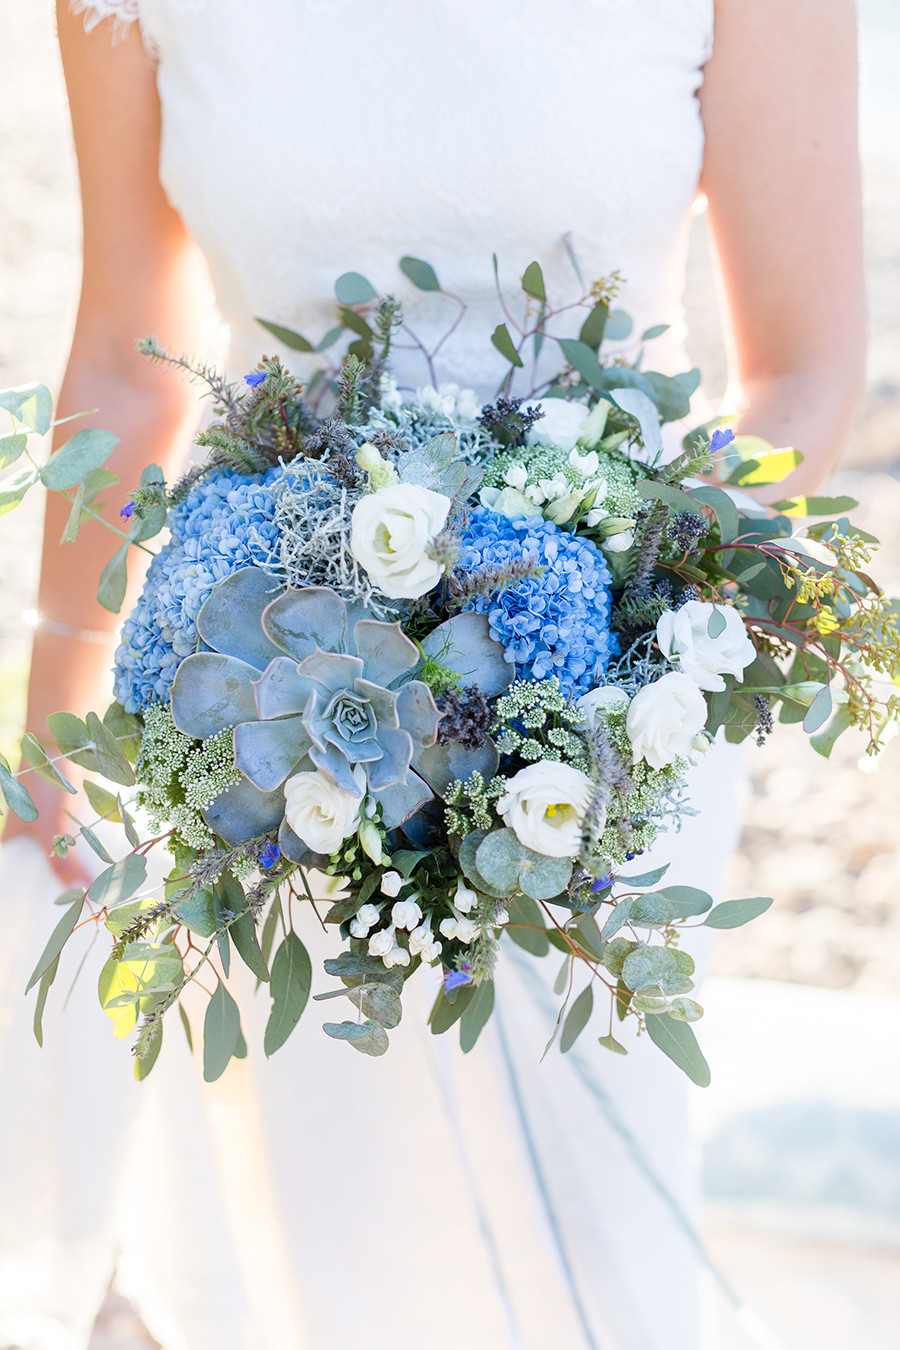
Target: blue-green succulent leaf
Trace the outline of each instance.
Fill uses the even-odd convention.
[[[494,640],[490,634],[487,615],[468,612],[456,615],[438,626],[421,641],[422,650],[427,657],[449,668],[459,675],[466,686],[477,685],[487,698],[494,697],[507,688],[514,678],[514,666],[506,660],[502,644]]]
[[[399,623],[392,624],[367,619],[357,622],[354,631],[356,650],[365,663],[364,677],[374,683],[386,687],[416,666],[419,661],[419,653],[414,643],[403,634]]]
[[[423,681],[413,680],[402,686],[397,702],[397,712],[400,724],[409,731],[415,741],[424,746],[433,745],[436,738],[437,727],[442,715],[436,705],[430,688]]]
[[[310,655],[318,648],[325,650],[346,649],[347,633],[346,605],[339,595],[328,587],[307,587],[300,590],[289,590],[267,606],[263,614],[262,624],[269,637],[284,652],[300,660]]]
[[[399,696],[397,692],[387,690],[367,679],[357,678],[353,684],[354,692],[369,701],[373,709],[377,722],[381,725],[389,727],[396,727],[400,725],[398,718],[398,700]]]
[[[384,752],[382,759],[372,766],[369,772],[369,781],[371,789],[376,792],[395,783],[402,782],[406,776],[413,753],[413,740],[409,733],[403,729],[379,728],[378,740]]]
[[[298,667],[298,673],[302,676],[314,680],[331,694],[345,690],[353,684],[354,680],[363,674],[363,661],[358,657],[327,650],[319,649],[301,661]]]
[[[396,828],[432,799],[433,794],[429,786],[415,773],[409,770],[405,782],[393,784],[379,791],[374,794],[381,808],[383,826],[388,830]]]
[[[479,771],[486,782],[496,774],[499,764],[499,755],[493,742],[487,741],[477,749],[467,749],[457,740],[424,748],[421,752],[414,756],[413,767],[437,794],[443,794],[455,779],[467,781],[475,771]]]
[[[258,668],[236,658],[213,652],[188,655],[179,665],[171,691],[171,711],[177,730],[197,739],[205,739],[241,722],[257,720],[254,682],[259,674]]]
[[[208,825],[229,845],[234,846],[277,829],[283,819],[285,802],[283,791],[262,792],[247,780],[243,779],[238,783],[230,786],[200,813]]]
[[[197,617],[197,628],[201,638],[209,647],[221,653],[236,657],[262,669],[280,653],[263,631],[261,622],[264,609],[272,602],[281,587],[269,574],[258,568],[249,567],[241,569],[218,583],[202,606]]]
[[[318,696],[314,683],[299,674],[296,660],[282,655],[271,661],[255,684],[257,710],[261,718],[270,719],[307,711],[311,699],[317,701]]]
[[[311,746],[310,738],[300,717],[294,716],[272,721],[247,722],[235,727],[234,734],[235,765],[257,787],[264,791],[272,791],[282,784],[300,760],[306,756]]]
[[[310,750],[309,757],[313,765],[330,776],[340,789],[358,798],[362,797],[364,792],[355,779],[352,767],[345,756],[333,744],[327,744],[323,750],[315,746]]]

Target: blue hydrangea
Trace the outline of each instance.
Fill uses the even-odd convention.
[[[515,521],[481,507],[471,513],[463,533],[459,566],[467,572],[500,568],[513,561],[529,558],[544,569],[539,576],[513,584],[488,597],[476,596],[467,607],[487,614],[492,636],[503,644],[507,658],[514,663],[519,678],[541,679],[556,676],[565,692],[576,696],[595,686],[611,655],[618,651],[617,640],[610,630],[610,575],[602,553],[590,542],[565,531],[539,516]]]
[[[285,471],[277,466],[264,475],[249,477],[230,472],[203,477],[179,506],[170,511],[168,521],[171,537],[151,563],[141,597],[124,625],[115,660],[114,696],[131,712],[139,712],[149,704],[167,701],[178,663],[195,649],[197,640],[196,620],[199,609],[217,582],[246,565],[270,565],[273,553],[277,556],[278,534],[274,521],[277,495],[271,489]]]

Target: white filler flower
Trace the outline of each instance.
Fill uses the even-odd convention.
[[[375,586],[389,598],[419,598],[436,585],[445,568],[428,555],[428,548],[445,524],[451,505],[450,497],[415,484],[395,483],[365,496],[354,508],[351,521],[351,551],[358,562],[364,567]]]
[[[639,690],[631,701],[626,720],[626,727],[635,759],[644,759],[652,768],[661,769],[691,753],[693,739],[704,727],[707,717],[706,701],[699,687],[688,674],[671,672]]]
[[[700,688],[712,691],[722,690],[726,687],[723,675],[730,674],[743,681],[743,669],[755,659],[756,651],[739,611],[732,605],[714,605],[709,602],[691,600],[676,611],[665,611],[657,623],[657,639],[664,654],[670,662],[692,678]],[[713,627],[725,623],[715,637],[710,636],[710,621],[715,614],[719,616]]]
[[[356,832],[360,821],[360,809],[363,799],[343,790],[328,776],[320,770],[300,772],[285,782],[285,816],[290,827],[306,846],[315,852],[326,855],[334,853],[345,839]],[[366,783],[364,770],[358,764],[354,769],[354,776],[364,794]]]
[[[523,845],[542,855],[554,857],[573,857],[578,854],[581,843],[581,825],[593,793],[592,781],[582,772],[569,765],[550,761],[539,761],[519,771],[506,783],[507,791],[497,802],[498,812]]]

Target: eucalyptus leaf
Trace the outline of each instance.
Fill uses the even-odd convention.
[[[610,940],[628,921],[631,908],[634,901],[631,896],[616,903],[605,923],[601,933],[604,941]]]
[[[267,1057],[276,1052],[285,1042],[297,1024],[309,999],[312,973],[309,953],[295,933],[288,932],[273,958],[270,975],[270,990],[273,1002],[264,1037],[264,1049]]]
[[[343,327],[339,325],[329,329],[323,337],[315,347],[315,352],[320,353],[328,349],[336,343],[341,337],[344,331]]]
[[[115,860],[106,847],[90,827],[82,825],[79,832],[92,850],[102,861],[108,864],[113,864]]]
[[[618,886],[626,886],[636,889],[642,889],[655,887],[669,869],[670,864],[666,864],[661,867],[648,872],[629,876],[623,874],[616,877],[614,882]]]
[[[86,491],[85,483],[83,480],[78,486],[75,497],[72,502],[66,524],[60,538],[60,544],[72,543],[77,539],[80,529],[82,509],[85,501]]]
[[[441,290],[440,284],[433,268],[430,264],[423,260],[408,256],[404,256],[400,261],[400,268],[417,289],[428,292],[437,292]]]
[[[623,310],[615,310],[610,313],[606,326],[604,337],[610,341],[622,341],[629,337],[633,328],[633,322],[630,316]]]
[[[377,298],[377,292],[370,282],[360,274],[352,271],[344,273],[336,279],[334,290],[340,305],[353,305],[367,303]]]
[[[535,261],[527,266],[521,280],[522,289],[527,294],[542,303],[546,303],[547,298],[543,275],[539,264]]]
[[[280,342],[290,349],[306,353],[314,351],[314,346],[305,338],[291,329],[275,323],[257,318],[257,322]]]
[[[135,852],[108,867],[95,878],[88,891],[89,898],[97,905],[113,908],[134,894],[145,882],[147,870],[147,862],[145,857]]]
[[[77,790],[59,771],[49,760],[46,752],[37,737],[30,733],[26,733],[22,738],[20,744],[22,756],[31,767],[38,773],[41,778],[55,786],[63,788],[74,796]]]
[[[5,481],[4,487],[0,488],[0,516],[8,513],[19,505],[30,488],[36,484],[39,480],[38,474],[32,470],[27,470]]]
[[[86,780],[84,784],[85,794],[98,817],[117,821],[119,817],[118,803],[116,796],[100,785],[90,780]]]
[[[670,329],[671,325],[667,324],[657,324],[645,330],[641,336],[641,341],[649,341],[657,338],[662,335]]]
[[[681,996],[672,1000],[668,1010],[668,1015],[676,1021],[693,1022],[700,1020],[703,1015],[703,1007],[694,1000]]]
[[[460,1019],[460,1044],[463,1054],[469,1053],[474,1047],[493,1010],[495,993],[493,980],[486,980],[477,986],[472,998]]]
[[[598,1043],[605,1048],[619,1055],[627,1055],[627,1049],[610,1034],[598,1037]]]
[[[664,895],[657,892],[652,892],[633,899],[628,919],[630,926],[653,929],[667,927],[674,919],[674,908],[670,900]]]
[[[495,329],[491,337],[491,342],[501,355],[515,367],[522,367],[523,363],[516,349],[506,324],[500,324]]]
[[[345,1040],[361,1053],[373,1056],[379,1056],[387,1052],[389,1045],[388,1036],[383,1027],[374,1022],[355,1023],[346,1021],[341,1023],[326,1023],[323,1028],[327,1034],[336,1039]]]
[[[91,746],[92,742],[86,723],[73,714],[66,712],[58,712],[47,715],[46,722],[60,753],[82,767],[93,770],[97,770],[97,757]]]
[[[503,930],[515,943],[536,957],[546,956],[551,948],[545,929],[543,914],[534,900],[526,896],[515,896],[506,904],[510,920]]]
[[[714,607],[708,621],[707,628],[708,636],[713,639],[718,637],[726,628],[726,620],[723,612],[719,607]]]
[[[718,520],[722,542],[729,543],[736,538],[740,527],[738,511],[732,498],[720,488],[709,486],[691,488],[690,496],[694,501],[698,501],[712,509]]]
[[[347,991],[348,998],[360,1011],[363,1017],[389,1030],[399,1025],[402,1015],[402,1004],[397,992],[385,984],[376,983],[362,985]]]
[[[670,377],[656,371],[645,371],[644,378],[653,390],[654,401],[660,418],[663,423],[678,421],[690,415],[690,397],[682,381],[675,377]]]
[[[519,886],[524,894],[536,900],[550,900],[565,892],[570,882],[572,871],[572,864],[569,859],[546,856],[526,849],[526,856],[520,867],[519,876]]]
[[[99,772],[109,780],[130,787],[135,781],[132,768],[116,738],[103,722],[92,712],[88,712],[86,722],[96,755]]]
[[[203,1050],[203,1077],[205,1082],[214,1082],[221,1076],[237,1049],[241,1031],[238,1005],[227,990],[223,982],[219,981],[207,1007],[204,1023]]]
[[[52,420],[52,398],[46,386],[36,383],[20,386],[0,389],[0,407],[10,411],[18,421],[40,435],[44,435],[49,430]]]
[[[579,994],[573,1003],[565,1020],[560,1038],[560,1053],[566,1053],[574,1044],[576,1040],[588,1023],[593,1009],[593,984],[588,984]]]
[[[27,443],[27,436],[23,433],[15,433],[0,437],[0,469],[6,468],[18,460],[25,450]]]
[[[681,984],[682,979],[673,954],[668,948],[641,945],[627,955],[623,963],[621,974],[626,985],[634,993],[647,988],[658,987],[661,991],[666,992]]]
[[[580,341],[595,353],[603,342],[605,328],[609,315],[609,307],[607,303],[601,300],[595,304],[582,325],[579,335]]]
[[[637,943],[620,936],[616,936],[604,946],[603,963],[606,968],[616,979],[622,975],[625,959],[637,948]]]
[[[24,992],[27,994],[57,960],[61,951],[71,935],[77,923],[84,904],[84,895],[83,893],[67,908],[58,921],[29,979]]]
[[[574,339],[559,339],[559,345],[567,362],[581,375],[584,380],[596,390],[601,391],[606,387],[605,380],[605,373],[599,362],[595,353],[585,342]]]
[[[705,892],[697,888],[686,886],[671,886],[661,889],[658,893],[670,901],[673,907],[675,916],[680,917],[694,916],[707,912],[712,906],[712,898]]]
[[[152,1041],[148,1052],[143,1056],[135,1056],[133,1071],[136,1081],[142,1081],[148,1077],[157,1061],[162,1047],[164,1026],[161,1019],[157,1024],[156,1033]]]
[[[691,1027],[685,1022],[673,1019],[669,1014],[647,1018],[647,1031],[652,1041],[697,1085],[703,1087],[708,1086],[710,1081],[710,1071]]]
[[[706,926],[718,929],[728,929],[740,927],[767,911],[774,902],[771,897],[755,897],[723,902],[712,909],[705,920]]]
[[[28,822],[35,820],[38,816],[38,810],[30,794],[23,784],[11,773],[8,763],[0,754],[0,793],[12,812],[22,820]]]
[[[100,605],[112,613],[119,613],[127,590],[127,558],[130,542],[126,540],[116,550],[105,565],[101,573],[97,591],[97,599]]]
[[[678,513],[696,513],[696,505],[687,493],[678,488],[649,479],[639,479],[634,485],[640,496],[648,500],[658,500]]]
[[[41,482],[50,490],[63,491],[78,485],[87,474],[104,464],[118,443],[119,438],[110,432],[94,428],[77,431],[62,447],[53,454],[40,471]]]
[[[809,707],[803,720],[803,730],[809,734],[817,732],[828,720],[832,713],[833,701],[830,687],[826,685],[816,695]]]
[[[825,758],[829,757],[838,738],[852,726],[852,720],[846,708],[840,706],[825,727],[811,736],[810,743],[813,749]]]
[[[429,1024],[433,1035],[445,1034],[463,1015],[474,997],[475,987],[469,984],[455,990],[449,995],[441,988],[429,1015]]]
[[[58,969],[59,957],[57,956],[47,968],[42,975],[39,983],[33,1019],[33,1032],[38,1045],[43,1047],[43,1034],[42,1021],[48,993],[55,979]]]

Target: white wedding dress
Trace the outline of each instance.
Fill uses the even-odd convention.
[[[18,992],[52,922],[53,878],[28,843],[15,843],[0,858],[2,1114],[0,1124],[0,1342],[34,1350],[81,1350],[112,1268],[166,1350],[568,1350],[698,1350],[697,1255],[659,1180],[689,1218],[696,1210],[685,1113],[688,1083],[643,1037],[622,1060],[597,1047],[601,1018],[568,1055],[539,1056],[555,1022],[554,956],[540,965],[504,942],[496,1016],[472,1054],[462,1057],[454,1033],[432,1038],[424,1022],[433,991],[425,976],[410,982],[403,1020],[384,1059],[369,1060],[323,1035],[321,1005],[311,1004],[296,1033],[270,1062],[261,1053],[267,995],[242,1000],[250,1056],[207,1087],[175,1021],[149,1082],[131,1082],[129,1057],[92,1001],[100,953],[94,948],[64,1021],[51,994],[44,1053],[29,1043],[31,1011]],[[486,339],[496,321],[490,253],[512,288],[531,258],[540,259],[551,295],[578,295],[562,237],[568,233],[587,282],[618,268],[627,280],[620,302],[641,329],[668,320],[675,324],[659,362],[676,363],[687,219],[701,167],[702,131],[696,94],[713,37],[713,0],[389,0],[367,5],[341,0],[103,0],[80,8],[139,22],[157,65],[163,112],[162,183],[207,255],[231,343],[229,370],[238,377],[274,346],[254,316],[285,323],[316,340],[332,322],[334,278],[352,269],[405,299],[414,328],[426,339],[453,318],[453,307],[410,291],[395,264],[406,252],[429,260],[446,288],[469,301],[469,315],[442,354],[440,375],[491,393],[503,368]],[[724,746],[697,767],[693,798],[702,811],[631,870],[671,860],[669,879],[716,889],[736,837],[740,776]],[[324,946],[311,915],[307,939],[320,972]],[[424,384],[426,371],[410,363],[400,383]],[[314,991],[334,984],[317,973]]]

